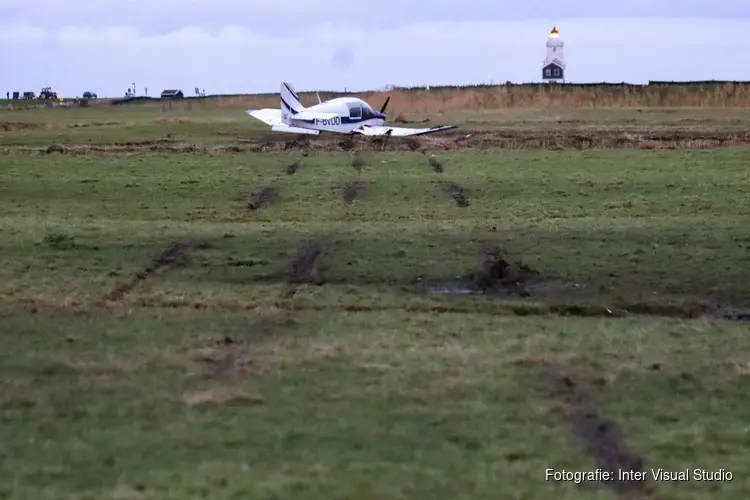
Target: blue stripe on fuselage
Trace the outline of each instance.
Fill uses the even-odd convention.
[[[295,110],[291,108],[287,102],[282,98],[281,97],[281,101],[282,105],[286,107],[293,115],[298,114],[298,111]]]
[[[385,120],[385,114],[375,113],[374,116],[368,117],[361,117],[357,118],[349,117],[342,117],[341,120],[342,124],[346,123],[349,124],[359,123],[365,121],[376,119],[380,119]]]
[[[380,119],[385,121],[386,115],[381,113],[373,112],[373,116],[367,117],[356,117],[344,116],[340,117],[341,121],[341,125],[352,124],[356,124],[376,119]],[[290,111],[293,115],[297,115],[299,113],[291,108],[286,102],[283,98],[281,100],[284,107]],[[291,117],[300,122],[304,122],[314,124],[316,119],[312,118],[308,119],[297,118]]]
[[[355,124],[375,119],[385,119],[380,116],[374,116],[376,117],[362,118],[341,117],[341,124]],[[306,119],[302,119],[296,118],[294,120],[307,122],[311,123],[315,123],[315,118]]]

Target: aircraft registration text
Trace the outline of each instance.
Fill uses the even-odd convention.
[[[333,126],[340,125],[341,123],[341,118],[339,117],[331,117],[333,118],[321,119],[315,119],[315,125],[328,126]]]

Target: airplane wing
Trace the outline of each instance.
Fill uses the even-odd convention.
[[[398,137],[413,136],[429,134],[457,128],[457,125],[447,125],[428,128],[408,128],[384,126],[365,126],[353,131],[366,136],[379,136],[388,135]]]
[[[319,134],[319,130],[289,126],[283,123],[280,109],[276,109],[266,108],[268,109],[254,110],[246,110],[246,113],[263,122],[271,126],[273,131],[280,132],[294,133],[298,134],[317,135]]]
[[[283,124],[281,114],[281,110],[277,109],[265,108],[267,109],[254,110],[246,109],[246,113],[255,118],[271,126]]]

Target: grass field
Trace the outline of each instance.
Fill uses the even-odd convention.
[[[735,146],[750,144],[750,108],[716,109],[712,108],[674,109],[670,108],[624,109],[520,109],[452,112],[436,115],[417,113],[404,115],[406,123],[422,127],[443,124],[459,124],[459,130],[423,138],[420,147],[425,150],[484,150],[491,146],[509,149],[669,148]],[[173,103],[171,111],[144,105],[100,108],[40,109],[0,112],[0,153],[34,152],[53,146],[80,153],[101,153],[194,152],[198,149],[216,153],[237,153],[275,150],[298,150],[299,146],[286,146],[300,140],[295,136],[271,136],[264,124],[247,116],[242,109],[217,108],[208,103]],[[305,147],[323,151],[350,149],[337,146],[342,139],[335,137],[306,142]],[[409,149],[403,141],[374,146],[369,143],[357,143],[358,150]]]
[[[556,498],[744,499],[750,485],[746,393],[750,368],[748,326],[750,263],[750,149],[745,147],[750,113],[743,110],[578,110],[454,113],[430,118],[432,123],[461,123],[458,133],[386,144],[272,136],[240,111],[192,107],[163,112],[153,108],[0,111],[0,332],[0,499],[397,499]],[[647,470],[647,481],[545,481],[545,470],[592,471],[599,469]],[[653,481],[650,469],[729,471],[732,481]]]

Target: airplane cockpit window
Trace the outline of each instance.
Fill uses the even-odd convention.
[[[350,105],[349,104],[350,118],[357,118],[357,119],[362,117],[362,109],[360,105],[358,104],[352,104],[354,105]]]
[[[363,105],[362,108],[362,118],[365,119],[370,119],[375,117],[375,115],[374,111],[371,107],[367,105]]]

